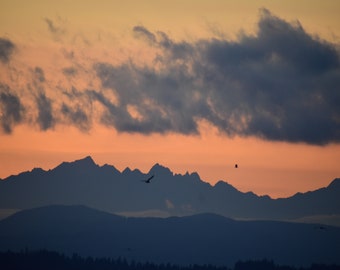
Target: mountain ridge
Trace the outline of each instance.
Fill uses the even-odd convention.
[[[75,165],[77,167],[83,168],[87,167],[98,168],[111,168],[115,171],[120,173],[129,172],[129,173],[133,172],[137,172],[146,175],[154,173],[156,171],[161,171],[169,173],[171,175],[178,175],[182,176],[187,175],[191,175],[189,176],[195,175],[201,181],[210,185],[214,187],[218,185],[226,184],[237,191],[244,194],[253,194],[259,197],[269,197],[274,200],[279,199],[286,199],[292,197],[296,195],[304,194],[316,191],[321,189],[328,188],[340,188],[340,178],[336,178],[331,181],[326,187],[321,187],[315,190],[308,191],[304,192],[298,192],[290,196],[286,197],[272,198],[267,194],[263,195],[259,195],[251,191],[243,192],[239,190],[230,184],[226,181],[221,179],[216,182],[215,184],[211,184],[202,180],[197,172],[190,172],[192,173],[187,172],[183,175],[184,174],[174,174],[169,168],[157,163],[151,166],[151,167],[147,173],[143,173],[137,168],[132,170],[129,166],[120,171],[114,165],[106,164],[101,166],[97,165],[91,156],[86,156],[86,157],[69,162],[65,161],[53,168],[48,170],[45,170],[39,167],[36,167],[31,170],[21,172],[17,174],[13,175],[0,179],[0,180],[5,181],[10,179],[10,178],[19,176],[23,174],[38,172],[45,172],[52,171],[57,169],[71,166]]]
[[[174,174],[170,169],[157,163],[151,167],[148,173],[144,173],[137,169],[126,168],[122,171],[117,170],[114,166],[106,164],[102,166],[97,165],[90,156],[71,162],[64,162],[54,168],[47,171],[38,168],[9,177],[0,182],[0,209],[23,209],[55,204],[83,205],[110,212],[122,213],[145,212],[158,212],[165,216],[177,215],[181,216],[209,212],[238,219],[260,219],[287,220],[300,219],[310,216],[340,215],[340,178],[335,179],[326,187],[304,193],[299,193],[287,198],[273,199],[268,196],[259,196],[252,192],[241,192],[228,183],[222,180],[213,185],[203,181],[197,173]],[[156,175],[151,184],[146,184],[142,182],[150,175]]]

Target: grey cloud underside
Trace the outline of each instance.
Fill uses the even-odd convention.
[[[289,23],[273,15],[269,11],[264,9],[261,14],[256,35],[242,34],[236,42],[220,38],[204,39],[192,42],[172,40],[165,32],[153,32],[143,26],[134,26],[133,32],[137,38],[159,52],[152,66],[142,66],[130,61],[117,65],[104,62],[93,63],[95,75],[101,82],[103,89],[78,89],[74,88],[61,92],[66,101],[60,104],[48,97],[48,93],[36,95],[36,103],[39,111],[38,121],[42,130],[53,128],[58,121],[74,125],[84,131],[89,130],[93,122],[99,120],[102,124],[116,129],[121,132],[140,133],[146,134],[171,132],[185,134],[199,134],[198,124],[200,120],[208,121],[228,136],[255,136],[267,140],[297,142],[320,145],[340,141],[340,68],[339,53],[334,45],[306,33],[299,22]],[[36,68],[34,73],[37,85],[44,84],[46,80],[42,69]],[[70,67],[61,70],[65,77],[78,76],[77,69]],[[21,121],[11,121],[7,129],[11,131],[11,126]],[[98,119],[96,110],[98,103],[101,108]],[[112,101],[112,95],[116,97],[116,101]]]
[[[127,65],[116,67],[106,64],[101,63],[96,65],[97,73],[102,82],[103,86],[111,89],[115,89],[119,98],[119,106],[100,101],[108,107],[108,113],[105,118],[107,122],[113,121],[114,126],[120,131],[150,133],[155,132],[163,133],[168,132],[177,132],[185,134],[197,133],[197,124],[194,118],[197,105],[191,96],[192,90],[191,86],[193,82],[188,82],[189,78],[182,74],[177,69],[176,74],[169,73],[160,74],[148,68],[140,69],[134,66]],[[128,105],[132,105],[138,108],[138,112],[142,115],[142,119],[136,119],[131,116],[126,109]]]
[[[221,39],[201,40],[195,43],[175,42],[162,32],[153,33],[141,25],[133,29],[136,34],[151,45],[162,49],[164,53],[155,60],[161,68],[141,67],[129,63],[119,66],[114,66],[107,63],[97,63],[95,68],[103,86],[112,89],[117,93],[120,100],[119,110],[130,104],[136,106],[143,117],[139,122],[130,118],[128,114],[119,113],[119,124],[117,118],[116,110],[109,110],[108,118],[113,120],[115,127],[122,131],[139,132],[163,132],[198,133],[197,120],[204,119],[217,126],[220,130],[228,135],[257,136],[265,139],[316,144],[325,144],[331,142],[340,142],[340,72],[339,55],[334,46],[307,34],[299,23],[290,24],[272,15],[267,10],[263,10],[258,26],[257,36],[244,35],[234,42]],[[157,104],[150,108],[145,104]]]

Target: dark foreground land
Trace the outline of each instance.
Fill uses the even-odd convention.
[[[239,261],[235,263],[234,268],[223,267],[210,265],[198,265],[180,266],[172,264],[156,264],[148,262],[142,262],[128,261],[123,258],[111,259],[113,258],[104,258],[82,257],[76,254],[68,256],[56,252],[44,250],[36,251],[30,251],[26,250],[19,252],[13,252],[9,251],[5,252],[0,252],[0,269],[13,270],[29,270],[33,269],[37,270],[44,269],[55,270],[53,269],[75,270],[79,269],[84,270],[158,270],[258,270],[336,270],[340,270],[340,265],[313,264],[308,267],[298,267],[276,265],[274,262],[265,259],[257,261]]]

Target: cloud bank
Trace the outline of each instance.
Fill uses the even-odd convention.
[[[150,134],[171,132],[183,134],[199,134],[199,121],[207,121],[217,127],[219,131],[227,136],[253,136],[272,141],[300,142],[319,145],[340,141],[340,58],[336,46],[307,33],[299,22],[289,23],[262,9],[256,35],[241,34],[237,41],[233,41],[220,38],[204,39],[193,41],[176,41],[163,32],[153,32],[143,26],[136,26],[132,29],[134,36],[147,46],[157,52],[152,65],[139,65],[132,60],[117,64],[93,60],[93,75],[101,84],[100,88],[77,89],[76,87],[61,90],[62,101],[48,97],[48,93],[35,95],[38,122],[41,130],[47,130],[59,123],[73,124],[84,132],[91,129],[92,123],[96,121],[122,132]],[[1,95],[2,127],[4,132],[9,133],[13,126],[21,122],[20,113],[14,117],[10,112],[13,105],[23,110],[19,97],[14,95],[16,105]],[[68,77],[80,76],[75,64],[73,68],[61,68],[61,74]],[[46,77],[42,68],[36,68],[34,74],[39,84],[46,84]],[[0,44],[1,51],[5,51],[4,46]]]

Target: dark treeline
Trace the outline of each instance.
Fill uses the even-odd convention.
[[[275,265],[273,261],[266,260],[266,259],[258,261],[240,261],[235,264],[234,268],[221,267],[210,265],[200,265],[180,266],[168,263],[166,264],[156,264],[148,262],[142,262],[128,261],[122,258],[115,259],[109,258],[102,258],[82,257],[76,254],[69,256],[64,255],[57,252],[44,250],[36,251],[30,251],[27,250],[19,252],[14,252],[10,251],[4,252],[0,252],[0,269],[13,270],[33,270],[31,269],[40,270],[44,269],[55,270],[59,269],[68,270],[123,270],[198,270],[283,270],[340,270],[340,265],[328,265],[314,264],[307,268],[297,268],[290,266],[281,266]]]

